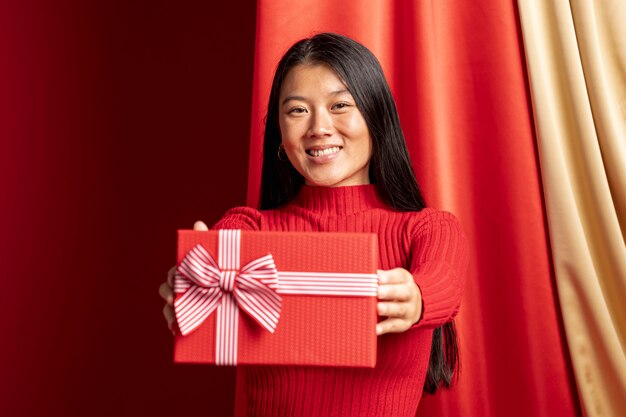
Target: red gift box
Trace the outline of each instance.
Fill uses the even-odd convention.
[[[174,362],[197,363],[212,363],[220,365],[265,364],[374,367],[376,360],[377,239],[375,234],[357,233],[277,232],[255,232],[228,230],[204,232],[180,230],[178,234],[178,264],[175,286],[175,309],[181,332],[175,336]]]

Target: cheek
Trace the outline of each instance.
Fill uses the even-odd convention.
[[[371,137],[367,126],[364,119],[359,115],[346,120],[344,124],[344,130],[354,142],[353,143],[358,147],[359,151],[363,153],[366,158],[371,158],[373,150]]]
[[[299,137],[298,132],[298,124],[291,122],[286,122],[281,120],[279,123],[281,137],[283,144],[286,148],[295,146],[297,142],[297,138]]]
[[[287,130],[284,122],[281,117],[281,119],[279,119],[279,131],[282,139],[286,137]]]
[[[356,139],[365,137],[369,135],[369,131],[366,123],[362,115],[355,113],[341,120],[341,129],[350,136]]]

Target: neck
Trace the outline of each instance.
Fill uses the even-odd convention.
[[[378,195],[375,185],[371,184],[364,185],[335,187],[321,187],[305,185],[301,188],[297,196],[292,204],[317,213],[331,215],[343,215],[355,213],[376,208],[388,208]]]

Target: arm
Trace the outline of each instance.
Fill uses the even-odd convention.
[[[428,214],[416,224],[411,240],[411,250],[412,256],[409,270],[420,291],[422,300],[422,315],[416,326],[437,327],[453,319],[459,310],[463,286],[469,258],[469,251],[466,239],[459,222],[452,214],[441,211],[429,210]]]
[[[459,310],[464,275],[467,268],[468,254],[467,244],[458,220],[450,213],[429,209],[419,214],[419,219],[412,228],[410,243],[411,260],[409,269],[397,268],[386,271],[379,271],[378,314],[386,319],[377,324],[377,334],[403,332],[415,326],[437,327],[453,318]]]
[[[257,210],[247,207],[237,207],[227,211],[223,217],[212,227],[213,230],[226,229],[238,229],[252,231],[256,231],[260,230],[261,217],[261,213]]]

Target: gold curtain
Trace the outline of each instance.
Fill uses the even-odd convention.
[[[626,248],[624,238],[626,230],[626,0],[518,0],[537,134],[538,149],[557,287],[565,329],[584,413],[589,416],[626,416]]]

